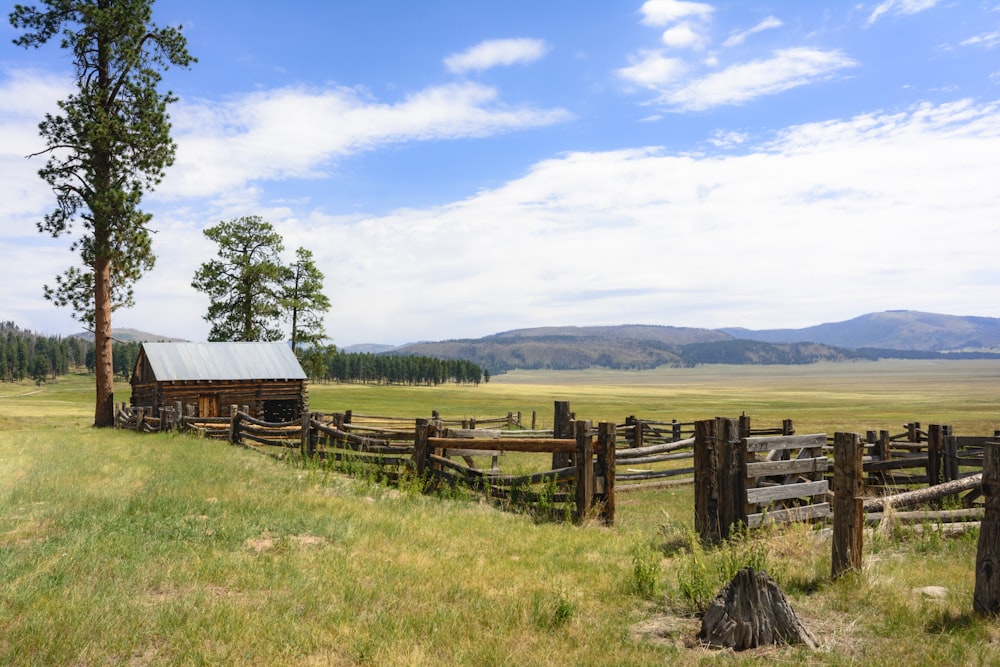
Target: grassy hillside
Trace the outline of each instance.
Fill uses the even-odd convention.
[[[0,664],[459,665],[620,665],[784,662],[791,664],[995,664],[1000,658],[1000,630],[971,614],[975,535],[948,540],[932,532],[887,534],[868,541],[863,573],[832,582],[828,544],[803,525],[704,553],[690,538],[693,504],[690,487],[621,496],[615,528],[544,523],[496,509],[460,492],[446,499],[421,495],[411,483],[395,489],[274,460],[220,443],[183,437],[92,430],[92,379],[69,378],[51,385],[0,385]],[[995,391],[1000,364],[911,362],[803,367],[719,367],[652,372],[512,373],[480,387],[312,386],[312,408],[418,416],[436,408],[447,414],[487,415],[522,409],[548,416],[554,399],[570,400],[579,417],[617,420],[628,414],[695,419],[745,410],[755,418],[794,417],[801,431],[889,426],[911,418],[955,423],[957,433],[990,432],[997,419]],[[765,564],[824,647],[814,654],[799,648],[773,648],[735,656],[692,646],[697,611],[735,564],[752,561]],[[947,589],[942,599],[927,598],[917,589],[932,584]]]

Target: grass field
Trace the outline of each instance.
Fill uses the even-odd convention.
[[[292,665],[632,665],[784,662],[790,664],[997,664],[1000,660],[1000,623],[971,614],[976,533],[949,539],[934,531],[901,530],[868,536],[863,572],[831,581],[829,545],[806,525],[753,535],[714,551],[704,551],[691,539],[693,504],[690,487],[622,495],[615,528],[539,522],[528,516],[502,512],[465,493],[446,498],[423,496],[410,481],[391,489],[363,479],[347,479],[314,467],[277,462],[249,451],[176,435],[141,435],[92,429],[92,378],[73,377],[46,386],[0,384],[0,664],[61,665],[287,664]],[[483,416],[536,411],[543,426],[550,424],[553,400],[569,400],[579,418],[620,422],[628,415],[685,421],[746,413],[761,424],[793,418],[799,432],[896,428],[911,420],[954,424],[957,434],[980,435],[1000,427],[1000,362],[882,362],[802,367],[710,367],[643,372],[510,373],[478,387],[311,386],[311,408],[416,417],[437,409],[447,416]],[[698,611],[736,566],[761,564],[775,577],[822,646],[818,653],[799,648],[772,648],[736,655],[693,646]],[[919,588],[943,586],[943,597],[928,597]],[[127,385],[115,398],[127,400]]]

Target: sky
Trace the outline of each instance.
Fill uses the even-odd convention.
[[[514,329],[540,326],[638,324],[703,327],[798,328],[895,308],[998,318],[1000,305],[1000,0],[740,1],[337,0],[284,2],[160,0],[154,4],[155,23],[181,27],[197,64],[166,71],[162,87],[179,98],[170,108],[177,159],[141,206],[153,216],[155,268],[135,284],[136,306],[114,312],[113,325],[196,341],[206,341],[208,298],[190,286],[196,270],[218,252],[203,229],[241,216],[260,215],[282,235],[288,262],[300,246],[312,250],[331,304],[325,329],[335,345],[475,338]],[[0,319],[49,336],[81,331],[71,312],[45,301],[42,288],[79,260],[69,248],[76,236],[52,238],[34,226],[55,204],[40,178],[38,122],[73,90],[73,61],[54,41],[36,50],[12,45],[18,33],[5,21],[0,28],[0,285]],[[0,2],[6,17],[15,3]]]

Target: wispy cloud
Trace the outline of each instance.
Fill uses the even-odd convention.
[[[910,15],[918,13],[934,7],[938,4],[939,0],[885,0],[875,8],[867,21],[867,25],[872,25],[881,18],[890,14],[905,15]]]
[[[721,106],[745,104],[757,97],[776,94],[795,88],[827,80],[839,70],[855,66],[856,62],[840,50],[822,49],[811,47],[791,47],[775,50],[767,56],[748,61],[725,64],[725,51],[710,48],[708,38],[710,23],[715,8],[705,3],[670,0],[649,0],[641,9],[643,24],[659,27],[668,26],[662,37],[665,46],[676,48],[687,47],[708,53],[695,59],[668,55],[669,49],[641,49],[628,56],[629,64],[614,71],[617,76],[630,84],[629,93],[637,86],[656,92],[653,105],[675,112],[697,112]],[[752,35],[781,27],[785,24],[777,17],[768,15],[749,28],[733,32],[721,46],[728,49],[742,44]]]
[[[796,87],[828,79],[841,69],[855,66],[856,62],[839,51],[826,51],[808,48],[792,48],[775,52],[771,58],[731,66],[726,69],[697,80],[690,81],[677,88],[664,91],[660,101],[679,111],[698,111],[722,105],[741,104],[759,96],[776,94]]]
[[[965,40],[960,43],[963,46],[976,46],[991,49],[1000,45],[1000,31],[993,31],[995,32],[983,33]]]
[[[773,16],[769,16],[753,27],[743,31],[731,35],[723,44],[724,47],[732,47],[743,43],[749,37],[753,35],[766,30],[778,28],[783,26],[783,22],[779,19]]]
[[[465,51],[450,55],[443,60],[449,71],[460,74],[470,71],[481,71],[495,67],[529,63],[541,59],[549,49],[544,40],[527,38],[486,40]]]
[[[464,305],[449,312],[449,336],[483,335],[510,328],[510,318],[480,296],[503,284],[505,294],[517,295],[518,325],[618,322],[624,312],[632,321],[697,326],[763,326],[790,301],[799,304],[794,318],[803,325],[900,305],[898,299],[920,294],[920,308],[979,313],[996,288],[974,277],[992,266],[998,231],[989,211],[995,209],[996,152],[1000,151],[1000,108],[964,102],[787,128],[775,141],[730,155],[699,158],[670,154],[660,148],[573,153],[537,163],[522,177],[454,204],[338,224],[308,222],[324,234],[323,266],[335,267],[327,278],[338,285],[337,302],[347,312],[372,312],[364,307],[373,292],[380,295],[380,310],[414,323],[415,336],[433,337],[437,325],[422,296],[432,292],[441,303]],[[617,262],[613,271],[594,271],[592,263],[578,261],[610,243],[618,248],[642,248],[644,261]],[[344,323],[337,327],[345,342],[362,342],[387,329],[368,323]],[[928,272],[924,253],[899,253],[899,221],[906,219],[908,247],[935,249],[935,271]],[[492,246],[517,237],[519,251],[488,258],[473,249]],[[842,268],[883,266],[893,256],[893,276]],[[351,247],[379,247],[379,253],[351,253]],[[712,253],[712,272],[703,271],[705,252]],[[422,262],[447,257],[428,272]],[[553,293],[578,295],[553,304]],[[944,285],[967,284],[960,295]],[[967,238],[990,240],[970,248]]]
[[[457,83],[420,90],[393,104],[375,101],[349,88],[318,89],[286,88],[248,94],[221,104],[212,101],[183,103],[174,112],[178,152],[177,161],[163,190],[172,195],[206,196],[244,186],[259,179],[316,178],[332,160],[395,143],[481,137],[568,121],[572,114],[561,108],[510,107],[502,102],[496,88],[474,83]]]

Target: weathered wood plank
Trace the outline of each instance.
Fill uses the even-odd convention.
[[[772,450],[795,449],[817,447],[824,447],[826,443],[826,434],[816,434],[770,437],[754,437],[746,438],[748,452],[760,452]]]
[[[771,511],[751,514],[747,516],[748,527],[755,528],[771,523],[788,523],[821,519],[831,515],[830,505],[826,502],[812,505],[790,508],[782,508]]]
[[[824,472],[829,469],[829,460],[825,457],[816,457],[814,458],[799,459],[784,461],[770,461],[750,463],[746,464],[748,478],[764,477],[802,473]]]
[[[502,435],[503,431],[496,429],[447,429],[445,433],[447,437],[459,438],[476,439],[485,438],[500,439]]]
[[[748,503],[763,504],[780,500],[810,497],[826,493],[829,489],[827,480],[816,481],[749,489],[746,490],[746,499]]]
[[[576,449],[576,441],[572,439],[526,438],[509,438],[511,439],[492,440],[486,439],[475,442],[478,449],[497,451],[547,453],[573,453]],[[456,444],[456,439],[433,437],[428,439],[429,446],[433,448],[447,448],[451,445]]]
[[[478,456],[485,457],[490,457],[502,455],[505,452],[494,450],[472,449],[445,448],[443,451],[445,456],[468,457],[474,457]]]

